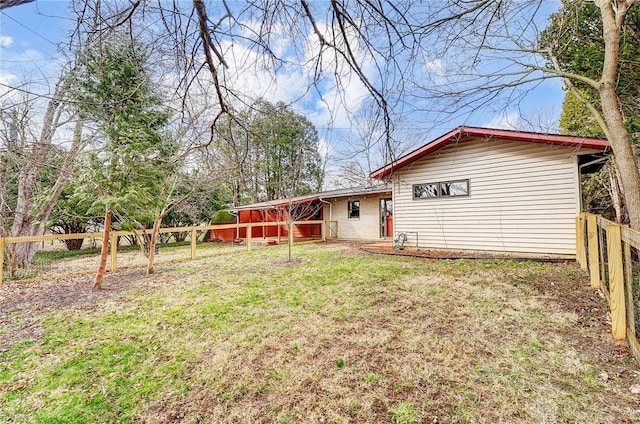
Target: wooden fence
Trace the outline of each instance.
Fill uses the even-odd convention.
[[[243,241],[247,250],[251,250],[259,239],[265,239],[269,237],[252,237],[253,228],[262,227],[264,235],[264,228],[274,226],[292,226],[313,224],[321,226],[320,240],[324,241],[328,238],[337,238],[337,221],[309,220],[310,221],[280,222],[222,224],[198,226],[160,228],[159,233],[173,233],[188,232],[190,236],[190,250],[188,259],[192,260],[197,257],[197,235],[199,231],[204,231],[230,229],[235,229],[239,235],[239,229],[246,229],[246,237]],[[4,282],[5,254],[5,248],[11,244],[80,239],[99,239],[103,237],[103,232],[94,232],[90,233],[83,233],[21,237],[8,237],[0,238],[0,285]],[[118,238],[124,236],[134,236],[135,232],[125,231],[112,231],[110,237],[110,268],[112,272],[118,270]],[[294,243],[293,231],[288,231],[287,242]],[[335,230],[327,234],[328,229]]]
[[[640,316],[640,233],[626,226],[620,225],[596,215],[585,213],[581,213],[576,219],[576,258],[582,269],[589,271],[591,287],[602,290],[610,306],[613,337],[618,340],[627,339],[631,351],[636,359],[640,363],[640,343],[637,336],[640,332],[640,326],[637,320]]]

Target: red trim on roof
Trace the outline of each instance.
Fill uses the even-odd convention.
[[[381,179],[389,175],[393,172],[406,166],[440,149],[453,142],[461,142],[480,137],[487,138],[548,144],[574,147],[595,149],[604,151],[610,148],[609,142],[605,139],[601,139],[529,132],[461,126],[413,151],[391,163],[384,166],[374,171],[370,174],[370,178]]]

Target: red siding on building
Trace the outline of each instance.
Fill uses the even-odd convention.
[[[288,237],[288,232],[287,223],[289,219],[288,212],[290,205],[285,205],[287,206],[282,208],[260,209],[240,210],[238,213],[238,222],[242,224],[250,223],[254,224],[265,223],[281,222],[282,224],[278,226],[265,226],[255,225],[252,229],[252,238],[283,237]],[[301,238],[308,238],[321,235],[321,224],[300,224],[294,226],[294,237]],[[239,235],[240,238],[246,238],[246,228],[240,228]],[[300,218],[300,220],[311,220],[315,219],[313,216]],[[320,219],[322,219],[322,208],[320,208]]]

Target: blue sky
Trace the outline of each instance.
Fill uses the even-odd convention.
[[[14,77],[39,79],[46,76],[57,69],[56,64],[59,59],[57,44],[66,34],[73,22],[68,18],[66,1],[41,1],[5,9],[0,14],[0,76],[0,83],[6,83],[5,79]]]
[[[50,76],[55,76],[60,58],[56,43],[65,38],[74,23],[67,9],[68,1],[38,0],[32,3],[5,9],[0,14],[0,84],[16,86],[23,80],[39,81],[39,90],[45,90],[51,80]],[[557,80],[544,81],[537,87],[528,91],[522,100],[510,102],[506,108],[480,110],[469,117],[434,115],[424,112],[428,107],[409,114],[397,125],[413,138],[406,141],[406,148],[412,148],[444,133],[459,125],[469,125],[508,128],[518,126],[524,129],[550,130],[556,121],[561,109],[563,94],[561,82]],[[341,140],[348,139],[358,125],[357,121],[346,119],[347,112],[343,110],[331,110],[333,105],[321,102],[316,98],[308,96],[293,106],[315,123],[327,150],[338,151]],[[300,77],[299,72],[283,70],[274,83],[265,88],[255,82],[265,80],[251,75],[244,78],[238,78],[237,82],[270,100],[290,100],[298,96],[303,87],[305,79]],[[346,87],[351,110],[357,110],[362,104],[366,92],[355,82]],[[558,2],[544,3],[548,13],[558,7]],[[339,97],[337,93],[326,93],[329,99]],[[6,94],[6,87],[0,86],[0,95]],[[524,122],[529,122],[528,129]]]

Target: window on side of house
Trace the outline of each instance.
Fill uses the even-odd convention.
[[[469,180],[460,180],[456,181],[440,182],[440,190],[441,196],[448,196],[452,197],[457,196],[469,196]]]
[[[413,186],[413,195],[414,199],[418,199],[431,198],[438,197],[439,191],[439,183],[427,183],[425,184],[417,184]]]
[[[360,217],[360,201],[358,200],[352,200],[348,201],[348,218],[351,219],[359,219]]]
[[[448,197],[469,196],[469,179],[464,180],[459,180],[440,182],[417,184],[413,185],[413,199],[425,199],[441,197]]]

